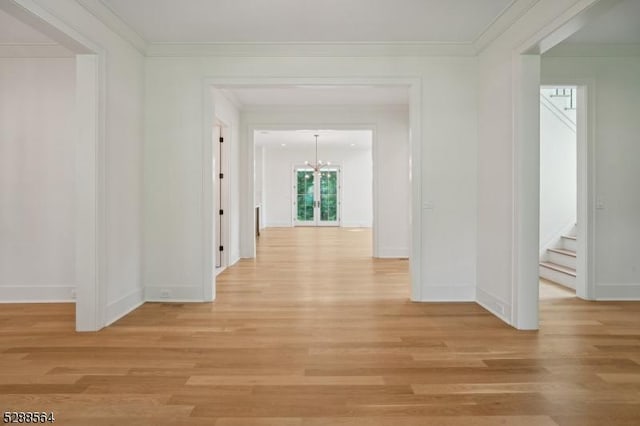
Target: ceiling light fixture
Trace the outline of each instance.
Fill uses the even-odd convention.
[[[318,160],[318,139],[319,135],[315,133],[314,138],[315,136],[315,162],[313,163],[308,162],[310,161],[305,161],[305,164],[313,169],[315,173],[318,173],[323,167],[330,166],[331,163],[329,162],[324,163],[322,160]]]

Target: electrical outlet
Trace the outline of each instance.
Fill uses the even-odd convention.
[[[160,295],[161,298],[165,298],[165,299],[170,297],[170,291],[168,290],[161,290]]]
[[[75,289],[71,289],[70,294],[71,299],[75,300],[76,298],[76,291]]]

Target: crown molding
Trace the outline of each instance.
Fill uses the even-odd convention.
[[[224,98],[233,105],[236,109],[241,110],[245,107],[245,106],[232,91],[222,88],[214,88],[213,90],[217,92],[220,96]]]
[[[540,0],[514,0],[509,4],[503,10],[485,29],[476,39],[473,43],[473,46],[476,54],[478,54],[492,43],[496,39],[507,30],[530,10]]]
[[[143,55],[145,55],[148,43],[119,16],[109,7],[100,0],[75,0],[90,13],[103,23],[110,29],[132,45],[137,50]]]
[[[152,57],[174,57],[221,56],[244,57],[260,56],[275,57],[332,57],[411,56],[474,56],[475,52],[471,43],[415,43],[411,42],[395,43],[352,43],[346,42],[344,43],[151,43],[147,46],[146,55]]]
[[[544,53],[544,57],[633,57],[640,56],[640,43],[627,43],[621,44],[599,43],[561,43]]]
[[[386,112],[390,111],[397,112],[409,112],[409,104],[404,104],[390,103],[388,104],[375,104],[371,105],[365,104],[354,104],[300,105],[269,105],[265,104],[255,105],[242,105],[241,110],[246,113],[290,113],[301,112],[310,113],[351,111],[368,113],[379,112]]]
[[[140,53],[149,57],[192,57],[205,56],[248,57],[262,56],[271,57],[364,57],[381,56],[400,57],[441,56],[476,56],[523,16],[540,0],[513,0],[503,10],[481,33],[474,41],[454,43],[450,42],[359,42],[305,43],[293,42],[289,43],[231,42],[224,43],[208,42],[193,43],[171,42],[148,42],[131,27],[120,16],[101,0],[76,0],[80,5],[137,49]]]
[[[75,53],[58,44],[40,44],[0,44],[0,58],[71,58],[75,56]]]

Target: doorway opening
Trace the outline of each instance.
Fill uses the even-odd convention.
[[[104,51],[99,47],[46,11],[34,4],[25,5],[12,2],[0,2],[0,26],[7,30],[2,34],[21,34],[23,44],[46,45],[47,54],[28,48],[11,49],[20,45],[20,40],[1,40],[10,53],[2,58],[0,66],[7,88],[0,88],[0,103],[8,102],[10,114],[0,121],[1,160],[10,166],[2,167],[9,185],[1,187],[2,197],[12,200],[4,205],[13,232],[0,246],[0,301],[10,303],[34,303],[63,302],[75,304],[75,330],[80,331],[96,331],[116,319],[106,308],[104,215],[105,210],[104,165]]]
[[[578,172],[577,154],[578,150],[577,122],[578,96],[576,86],[542,86],[540,92],[540,210],[539,214],[540,244],[540,262],[539,266],[541,298],[574,297],[576,291],[578,254],[577,246]]]
[[[256,258],[258,240],[262,246],[262,230],[266,227],[288,227],[301,230],[313,228],[293,226],[293,168],[313,158],[307,153],[299,163],[290,163],[284,169],[284,184],[274,187],[286,190],[282,196],[287,202],[281,204],[277,222],[266,223],[274,218],[271,206],[263,201],[266,191],[274,186],[263,187],[259,177],[262,166],[261,150],[256,143],[255,133],[307,129],[311,134],[318,129],[349,129],[368,130],[373,134],[372,197],[375,201],[373,209],[383,212],[373,217],[370,226],[372,230],[381,229],[385,232],[370,232],[373,243],[367,249],[374,257],[408,259],[411,280],[410,300],[427,301],[422,295],[421,261],[422,243],[418,236],[422,235],[421,148],[421,81],[416,78],[329,78],[299,77],[277,78],[260,77],[256,78],[209,78],[204,81],[205,107],[204,122],[205,129],[204,152],[211,150],[213,122],[219,110],[234,110],[241,125],[237,126],[238,146],[229,159],[237,169],[235,181],[231,186],[232,207],[239,206],[239,215],[231,215],[231,242],[238,241],[238,258]],[[214,261],[215,225],[205,221],[203,288],[207,300],[215,298],[215,276],[211,277]],[[362,224],[348,224],[344,205],[349,199],[344,184],[340,189],[342,204],[337,211],[340,227],[332,226],[312,229],[341,229],[350,226],[363,228]],[[213,201],[207,198],[215,191],[209,186],[214,180],[205,179],[203,218],[212,218]],[[211,155],[203,156],[203,169],[206,176],[213,173]],[[340,164],[339,178],[344,182],[348,169]],[[348,233],[358,234],[357,230]]]
[[[257,236],[267,228],[333,227],[338,228],[347,228],[352,232],[362,231],[369,235],[376,234],[374,204],[373,159],[374,131],[369,129],[285,129],[258,129],[254,130],[255,186],[255,198],[257,217]],[[373,239],[369,238],[364,249],[372,256],[373,252]]]

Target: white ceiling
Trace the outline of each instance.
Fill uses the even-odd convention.
[[[52,44],[56,42],[38,31],[32,27],[23,23],[12,16],[1,10],[0,11],[0,43],[5,44]]]
[[[350,105],[354,106],[389,105],[409,105],[409,92],[407,86],[283,86],[275,87],[255,86],[253,87],[229,87],[221,89],[224,94],[240,106],[295,106]]]
[[[369,130],[335,130],[303,129],[301,130],[264,130],[255,132],[254,139],[256,146],[263,146],[272,147],[280,149],[288,149],[303,146],[310,149],[312,153],[315,145],[315,139],[314,134],[318,134],[318,148],[320,155],[323,147],[334,147],[338,146],[347,147],[355,149],[367,149],[371,148],[372,140],[372,132]]]
[[[575,44],[581,43],[588,44],[625,44],[640,43],[640,0],[625,0],[615,6],[596,20],[588,24],[578,32],[567,39],[562,43]]]
[[[515,0],[292,0],[103,0],[101,1],[148,42],[180,42],[184,43],[215,42],[221,43],[238,42],[430,42],[467,43],[476,40]]]

